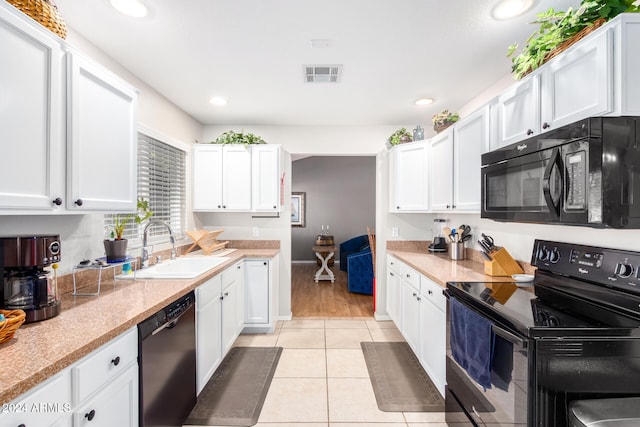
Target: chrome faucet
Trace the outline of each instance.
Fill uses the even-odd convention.
[[[171,256],[172,260],[176,258],[175,238],[172,230],[169,224],[163,221],[159,220],[150,220],[145,227],[143,233],[142,246],[142,253],[141,260],[142,268],[149,267],[149,253],[147,245],[148,234],[148,230],[152,224],[157,224],[162,225],[168,230],[169,234],[169,238],[172,245]]]

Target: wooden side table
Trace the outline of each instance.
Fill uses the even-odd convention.
[[[335,281],[335,275],[330,269],[328,265],[329,260],[333,257],[336,251],[336,246],[319,246],[317,245],[312,247],[312,249],[315,253],[316,257],[321,261],[322,265],[315,274],[314,279],[317,284],[321,280],[330,280],[333,284]]]

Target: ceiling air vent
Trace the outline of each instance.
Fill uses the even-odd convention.
[[[305,78],[305,82],[310,83],[335,83],[339,82],[341,74],[342,69],[342,65],[304,65]]]

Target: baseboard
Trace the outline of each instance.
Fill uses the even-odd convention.
[[[284,321],[288,321],[292,320],[292,313],[287,314],[289,315],[282,315],[278,316],[278,320]]]
[[[374,319],[377,321],[388,321],[392,320],[388,314],[380,314],[377,312],[375,312],[374,315]]]

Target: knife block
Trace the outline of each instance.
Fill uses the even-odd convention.
[[[484,261],[484,273],[491,276],[510,276],[513,274],[520,274],[524,273],[523,269],[520,266],[511,256],[506,249],[502,248],[491,254],[493,261]]]

